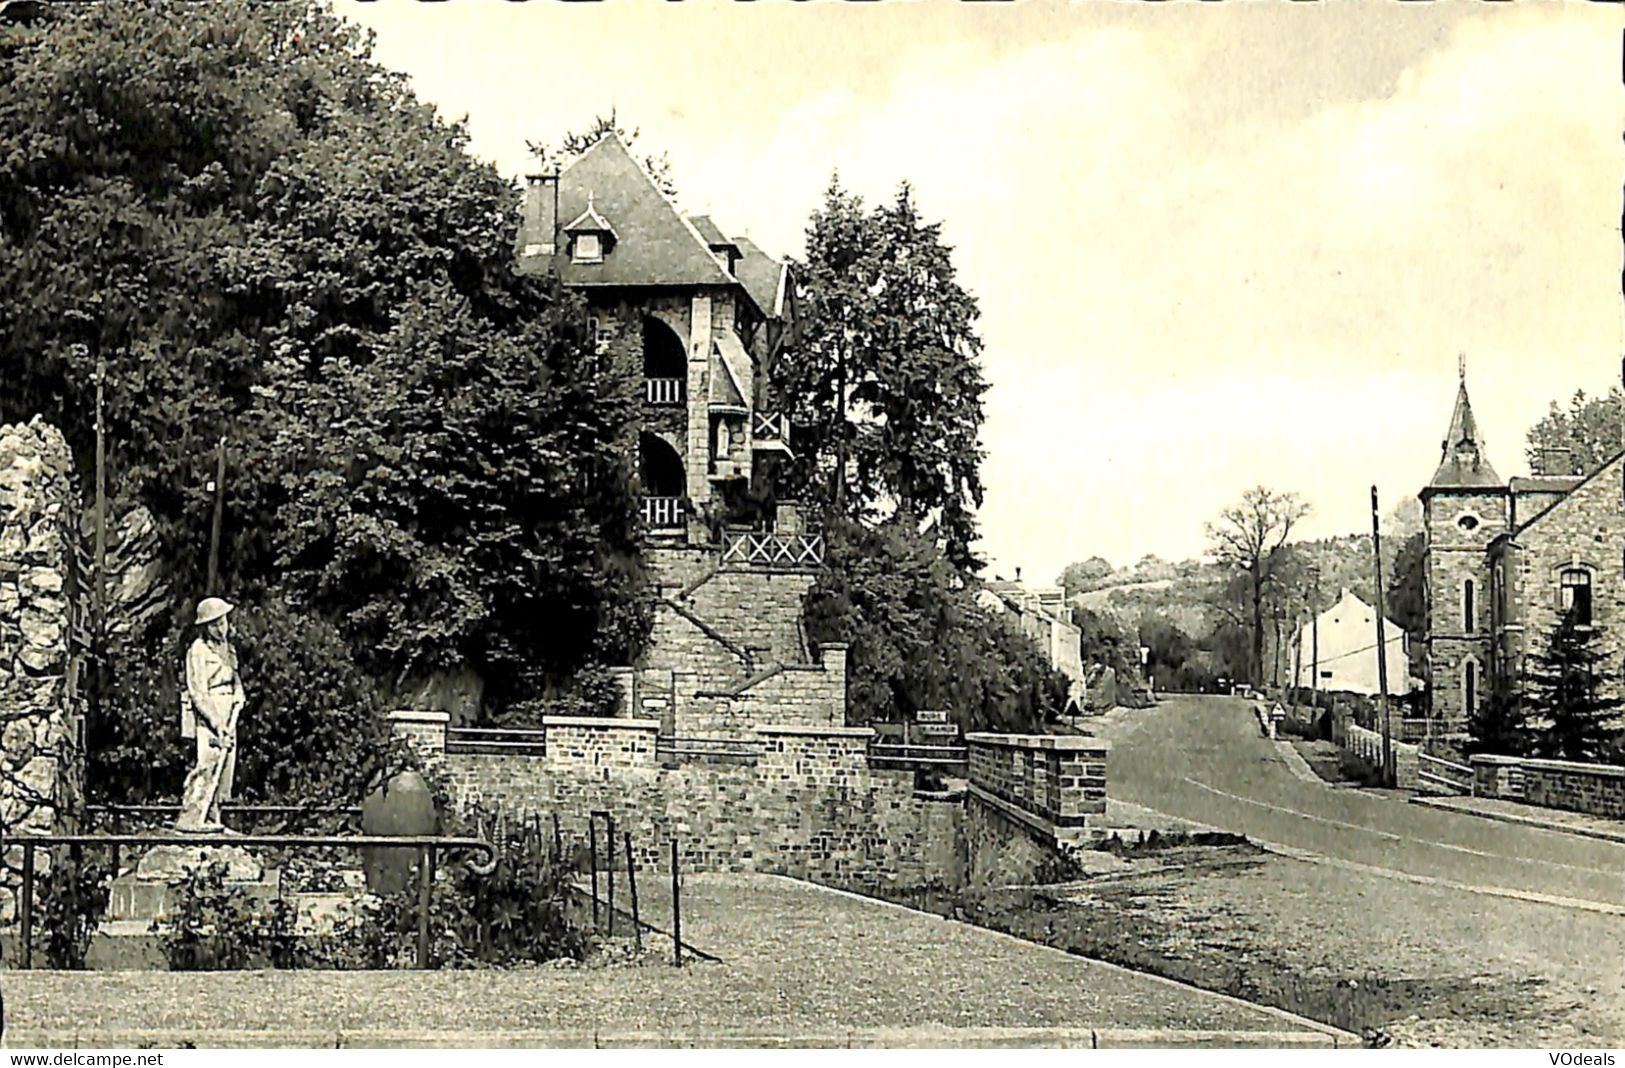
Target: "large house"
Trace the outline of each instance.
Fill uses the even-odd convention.
[[[1431,691],[1431,715],[1443,730],[1459,732],[1497,686],[1513,694],[1521,691],[1526,656],[1541,649],[1565,614],[1592,630],[1610,668],[1609,687],[1618,691],[1625,632],[1625,456],[1618,453],[1590,472],[1577,473],[1568,449],[1546,449],[1536,459],[1534,474],[1503,481],[1488,460],[1463,373],[1437,471],[1421,493],[1426,537],[1426,669]]]
[[[1064,590],[1059,587],[1032,589],[1018,581],[990,580],[978,594],[978,602],[988,610],[1011,615],[1019,629],[1043,652],[1051,666],[1069,680],[1068,702],[1081,710],[1085,701],[1085,671],[1081,656],[1081,631],[1072,621]]]
[[[789,270],[746,239],[730,236],[709,217],[685,215],[614,135],[609,134],[558,173],[532,176],[525,189],[516,249],[520,271],[553,271],[588,303],[598,354],[641,380],[642,392],[635,447],[649,565],[658,596],[649,649],[628,674],[624,715],[659,720],[661,737],[673,742],[752,737],[759,726],[843,725],[845,716],[845,646],[810,644],[802,623],[802,601],[823,558],[819,534],[804,529],[795,504],[778,499],[777,481],[790,448],[787,419],[767,407],[768,375],[796,328],[795,288]]]

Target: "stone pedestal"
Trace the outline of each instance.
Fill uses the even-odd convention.
[[[118,875],[111,884],[107,919],[114,922],[135,921],[149,922],[170,912],[175,892],[169,884],[186,876],[191,871],[221,862],[227,866],[226,881],[228,885],[242,888],[253,901],[267,901],[277,896],[279,872],[267,869],[250,851],[238,846],[219,846],[188,844],[182,838],[175,843],[155,846],[142,856],[133,872]]]

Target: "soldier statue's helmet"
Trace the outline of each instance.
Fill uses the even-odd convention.
[[[224,617],[233,610],[234,606],[223,599],[216,597],[208,597],[199,602],[196,611],[194,625],[201,626]]]

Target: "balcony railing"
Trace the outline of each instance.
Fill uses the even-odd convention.
[[[722,559],[724,565],[755,565],[773,567],[804,567],[822,565],[824,557],[824,538],[817,534],[795,534],[740,532],[727,533]]]
[[[681,406],[684,402],[684,378],[646,378],[645,383],[646,389],[645,394],[646,404],[662,406]]]
[[[757,448],[783,448],[787,450],[790,437],[790,427],[788,417],[782,414],[757,412],[752,417],[752,437]]]
[[[653,530],[669,530],[682,528],[684,524],[684,516],[680,497],[670,496],[645,496],[642,501],[643,519],[646,526]]]

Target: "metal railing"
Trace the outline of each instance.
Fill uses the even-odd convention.
[[[482,861],[465,860],[470,870],[479,875],[489,875],[495,868],[497,857],[492,843],[480,839],[444,836],[330,835],[275,835],[177,832],[172,831],[139,834],[0,835],[0,848],[21,847],[22,861],[19,914],[22,967],[32,969],[33,956],[32,941],[36,849],[58,846],[80,849],[87,847],[112,847],[115,873],[121,849],[162,845],[259,847],[264,848],[373,848],[416,849],[418,857],[417,966],[426,969],[430,962],[430,897],[438,854],[447,851],[472,851],[483,855]]]
[[[538,729],[456,727],[446,729],[446,752],[451,753],[531,755],[546,755],[546,730]]]
[[[645,379],[645,402],[651,405],[668,406],[679,406],[684,403],[685,381],[681,378],[651,378]]]
[[[968,747],[963,745],[872,743],[869,748],[869,758],[872,765],[889,769],[968,768]]]
[[[722,559],[724,565],[733,564],[792,567],[819,566],[824,561],[824,538],[818,534],[795,534],[744,532],[730,532],[726,538]]]
[[[250,821],[257,817],[338,816],[343,824],[353,824],[360,819],[362,808],[357,805],[325,806],[274,805],[225,802],[220,807],[223,823],[226,817],[244,817]],[[128,820],[140,823],[158,820],[168,825],[179,812],[181,807],[179,801],[138,804],[91,804],[84,807],[85,816],[96,826],[122,825]]]
[[[659,761],[711,760],[731,762],[754,762],[759,759],[763,751],[762,742],[745,739],[706,737],[682,737],[670,735],[659,735],[656,739],[656,756]]]
[[[1419,766],[1418,777],[1421,781],[1461,795],[1470,795],[1473,787],[1473,772],[1471,767],[1423,752],[1419,754]]]
[[[683,513],[680,497],[652,496],[645,496],[642,501],[643,518],[646,526],[654,530],[667,530],[681,528],[683,524]]]

